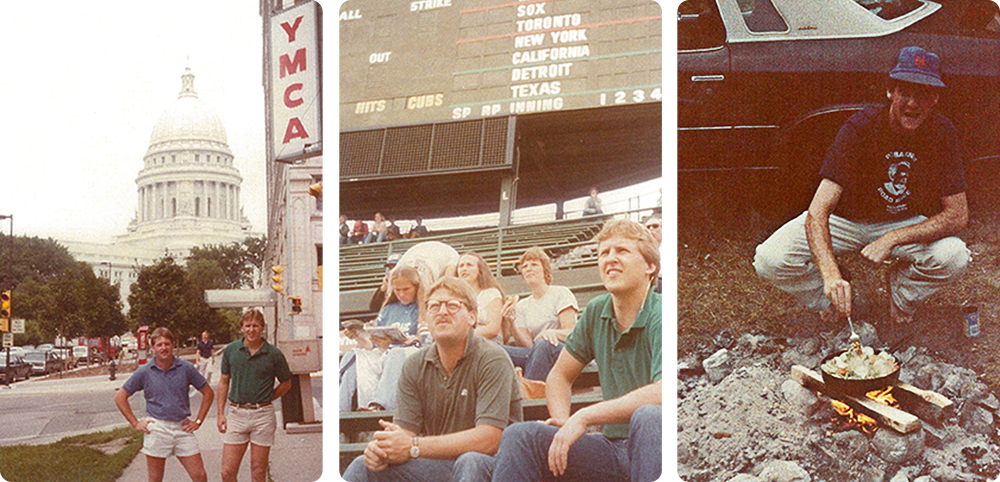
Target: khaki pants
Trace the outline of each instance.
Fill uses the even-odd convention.
[[[903,312],[911,314],[915,311],[918,303],[963,274],[972,256],[962,240],[956,237],[946,237],[933,242],[904,245],[894,247],[890,255],[907,262],[894,264],[889,274],[892,300]],[[831,304],[823,292],[824,284],[812,256],[805,234],[805,212],[780,228],[757,248],[753,263],[758,275],[795,297],[799,302],[813,310],[824,310]],[[903,220],[878,223],[857,223],[832,215],[829,221],[834,255],[859,251],[864,247],[890,231],[922,222],[927,217],[917,216]]]

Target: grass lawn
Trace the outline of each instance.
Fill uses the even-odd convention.
[[[142,444],[142,434],[128,427],[124,427],[115,430],[68,437],[54,443],[45,445],[20,445],[0,447],[0,473],[4,480],[12,482],[112,482],[119,478],[141,448]]]

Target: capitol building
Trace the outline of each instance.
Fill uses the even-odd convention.
[[[120,283],[122,303],[126,305],[131,285],[136,279],[138,266],[150,265],[168,253],[181,264],[193,246],[241,242],[248,236],[262,236],[252,231],[250,221],[244,216],[240,196],[242,177],[235,167],[223,124],[211,109],[199,99],[194,88],[194,76],[188,67],[181,77],[181,89],[176,101],[165,110],[152,130],[149,146],[143,158],[143,165],[137,176],[137,208],[125,234],[118,235],[112,243],[100,243],[59,240],[77,260],[90,264],[98,276]]]

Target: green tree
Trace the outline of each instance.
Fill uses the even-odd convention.
[[[82,335],[93,336],[108,336],[122,332],[125,328],[117,286],[111,284],[105,279],[96,277],[89,266],[72,258],[67,249],[51,239],[14,236],[14,261],[3,270],[5,287],[12,287],[12,317],[25,319],[27,333],[16,340],[21,344],[40,337],[42,342],[52,342],[56,334],[71,338]],[[0,237],[0,258],[5,260],[10,248],[10,237]]]
[[[172,257],[166,256],[150,266],[144,266],[139,269],[136,281],[132,286],[128,299],[129,305],[129,322],[133,328],[144,325],[152,327],[164,326],[171,329],[177,336],[182,336],[181,328],[185,327],[183,306],[186,291],[186,275],[183,267],[177,265]]]
[[[262,269],[264,250],[266,246],[265,238],[247,237],[242,243],[234,242],[227,244],[207,245],[200,247],[193,247],[186,260],[189,267],[196,261],[215,261],[223,272],[225,283],[218,288],[228,289],[255,288],[260,286],[260,278],[259,274]]]

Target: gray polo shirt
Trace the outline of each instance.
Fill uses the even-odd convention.
[[[404,363],[399,381],[398,404],[394,421],[402,428],[421,435],[442,435],[470,429],[480,424],[490,425],[503,429],[508,425],[523,420],[520,390],[510,358],[500,346],[470,333],[466,349],[450,376],[446,375],[438,355],[436,344],[432,344],[409,356]]]

